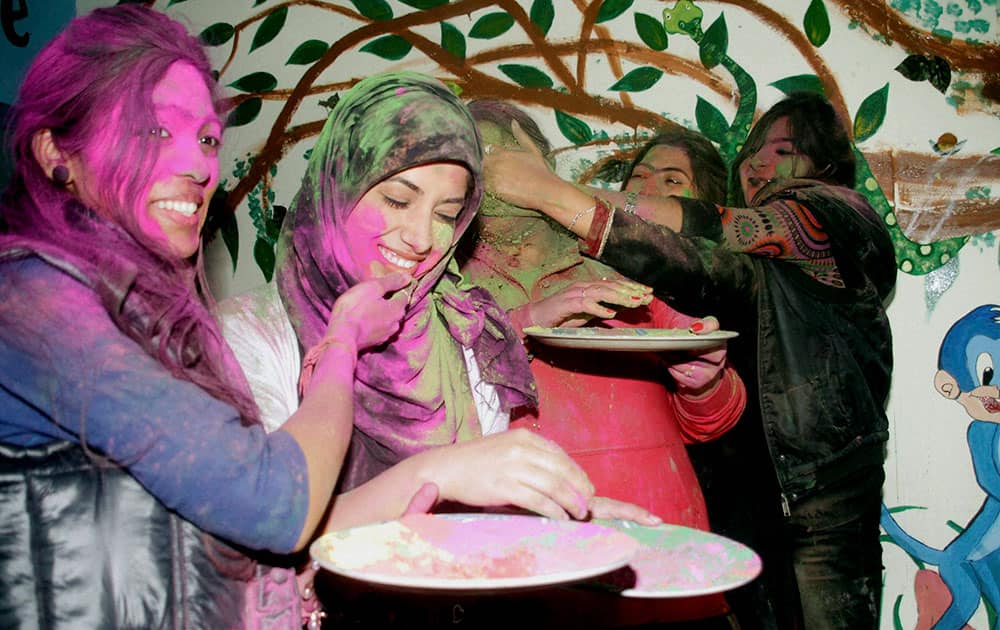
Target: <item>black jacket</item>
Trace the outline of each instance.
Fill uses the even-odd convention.
[[[773,482],[784,507],[865,466],[882,466],[888,431],[884,407],[889,392],[892,363],[891,333],[883,304],[894,287],[896,270],[893,247],[884,224],[862,196],[853,191],[802,180],[774,193],[777,198],[795,199],[810,209],[828,236],[845,288],[837,288],[815,281],[794,263],[737,252],[718,244],[723,234],[715,206],[685,199],[684,226],[680,234],[617,211],[600,259],[636,280],[651,285],[657,296],[684,312],[695,315],[716,314],[724,328],[739,330],[741,336],[730,344],[729,354],[748,387],[748,408],[735,429],[717,442],[692,449],[692,459],[712,462],[698,467],[709,475],[703,481],[706,498],[712,503],[713,480],[736,476],[755,484]]]
[[[0,445],[0,627],[7,629],[109,628],[164,629],[200,628],[211,629],[240,627],[246,583],[223,575],[218,567],[236,552],[208,539],[202,532],[165,508],[122,468],[100,462],[77,445],[61,442],[32,450]]]

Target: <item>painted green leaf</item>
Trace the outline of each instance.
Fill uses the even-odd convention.
[[[422,10],[430,9],[448,3],[450,0],[400,0],[400,2],[406,5]]]
[[[991,154],[1000,155],[1000,146],[999,146],[995,148],[990,152]]]
[[[860,106],[855,118],[853,128],[856,143],[860,143],[872,136],[883,123],[885,117],[889,86],[887,82],[882,88],[874,92],[864,99]]]
[[[286,21],[288,10],[288,6],[282,6],[269,14],[264,19],[258,28],[253,38],[249,52],[251,52],[265,45],[271,41],[277,36],[284,26]]]
[[[234,273],[237,267],[239,250],[239,238],[238,223],[234,211],[224,210],[220,218],[219,230],[227,250],[230,256]]]
[[[466,56],[466,41],[464,36],[458,28],[446,22],[440,22],[441,32],[441,45],[443,49],[455,57],[464,61]]]
[[[231,24],[223,22],[219,22],[206,27],[199,35],[199,39],[207,46],[219,46],[229,41],[235,35],[235,29]]]
[[[412,44],[399,35],[387,35],[371,41],[360,48],[361,51],[370,53],[385,59],[396,61],[401,59],[407,55],[412,48]]]
[[[952,75],[949,63],[944,59],[938,56],[929,56],[913,54],[906,57],[895,69],[899,74],[912,81],[927,81],[939,91],[945,94],[951,82]]]
[[[531,7],[529,15],[531,20],[539,29],[545,35],[547,35],[554,20],[554,8],[552,0],[534,0]]]
[[[711,140],[720,144],[724,141],[729,125],[722,113],[713,105],[699,96],[697,100],[695,112],[696,122],[701,133]]]
[[[808,91],[823,94],[824,89],[819,77],[813,74],[803,74],[783,78],[769,84],[785,94],[789,94],[798,91]]]
[[[699,56],[702,63],[705,67],[709,69],[713,68],[720,63],[727,53],[728,45],[728,29],[723,15],[719,16],[705,32],[699,44]]]
[[[587,123],[575,117],[555,109],[555,114],[558,127],[564,136],[575,145],[581,145],[589,141],[593,136],[593,132]]]
[[[811,0],[810,4],[805,14],[804,18],[803,27],[809,41],[816,47],[822,46],[828,39],[831,31],[829,17],[823,0]]]
[[[179,4],[186,1],[187,0],[170,0],[170,1],[167,6],[168,7],[172,6],[176,4]]]
[[[328,44],[322,40],[310,39],[299,45],[286,61],[286,65],[306,65],[311,64],[320,59],[326,53],[329,48]]]
[[[634,21],[637,33],[642,41],[653,50],[661,51],[667,49],[668,45],[668,36],[661,22],[655,18],[644,13],[636,12],[634,15]]]
[[[373,21],[383,21],[392,19],[393,15],[393,11],[386,0],[350,0],[361,15]]]
[[[227,117],[226,124],[227,128],[237,127],[245,125],[256,119],[260,112],[262,107],[262,99],[258,97],[254,97],[240,103],[235,109],[231,111]]]
[[[663,71],[657,68],[650,66],[644,66],[630,71],[610,87],[608,91],[626,91],[630,92],[641,91],[648,89],[662,77]]]
[[[632,6],[634,0],[604,0],[595,19],[595,23],[601,23],[609,21],[619,16]]]
[[[261,71],[251,73],[244,76],[229,84],[229,86],[243,92],[254,93],[259,93],[268,91],[274,89],[277,85],[277,80],[271,73]]]
[[[509,13],[503,12],[496,12],[485,15],[476,21],[469,33],[469,37],[480,39],[491,39],[503,34],[512,27],[514,23],[514,19]]]
[[[527,88],[551,88],[553,85],[553,80],[547,75],[536,67],[532,66],[517,64],[499,64],[498,69],[517,84]]]
[[[254,7],[256,7],[262,4],[268,0],[255,0]]]
[[[255,261],[262,272],[267,282],[270,282],[272,278],[275,264],[275,257],[274,246],[263,239],[258,237],[255,242],[253,252]]]

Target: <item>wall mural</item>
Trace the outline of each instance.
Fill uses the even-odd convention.
[[[858,186],[891,229],[900,272],[922,279],[927,312],[956,281],[962,249],[999,251],[995,233],[1000,227],[1000,55],[997,0],[815,0],[778,3],[755,0],[342,0],[251,0],[217,3],[206,0],[169,0],[153,3],[168,12],[187,16],[215,58],[220,83],[229,89],[227,143],[239,148],[213,204],[205,238],[221,238],[236,269],[240,243],[253,243],[253,262],[270,281],[279,226],[305,164],[301,161],[341,93],[364,76],[387,69],[413,69],[437,76],[464,98],[502,98],[526,106],[550,133],[559,170],[581,182],[616,185],[636,148],[659,129],[677,124],[695,128],[714,141],[730,162],[767,99],[799,89],[822,91],[851,125],[859,156]],[[919,567],[913,589],[885,593],[883,605],[894,627],[930,628],[943,614],[949,615],[939,627],[960,628],[983,601],[990,628],[996,625],[998,607],[996,527],[1000,494],[997,436],[996,323],[975,318],[987,304],[954,324],[942,344],[942,357],[958,352],[963,360],[938,366],[949,386],[936,383],[936,391],[962,404],[970,418],[969,445],[975,475],[952,471],[970,493],[987,494],[983,507],[966,527],[948,521],[956,536],[944,549],[935,549],[901,527],[919,506],[897,505],[884,508],[885,543],[903,548]],[[941,119],[896,133],[916,140],[880,142],[899,110],[900,81]],[[878,51],[843,73],[845,34]],[[766,28],[767,38],[747,44],[744,28]],[[861,74],[882,79],[861,94],[855,87]],[[241,234],[236,212],[250,215],[253,234]],[[916,605],[916,622],[900,611],[905,601]],[[962,120],[986,120],[972,133]],[[993,436],[987,444],[971,438],[981,432]],[[971,411],[970,402],[980,401],[986,414]],[[983,342],[991,347],[967,359]]]

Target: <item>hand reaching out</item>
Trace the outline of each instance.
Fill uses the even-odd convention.
[[[408,274],[395,273],[359,283],[343,293],[334,303],[330,317],[326,334],[327,338],[334,337],[346,343],[354,343],[359,351],[382,343],[398,332],[413,286],[414,280]]]
[[[605,305],[613,305],[626,308],[648,305],[652,299],[651,288],[625,279],[603,279],[599,281],[585,282],[577,282],[546,298],[529,304],[531,323],[538,326],[549,327],[580,327],[595,317],[604,319],[614,317],[617,311]]]
[[[423,459],[424,477],[436,483],[440,491],[440,498],[474,506],[494,507],[512,505],[556,519],[586,518],[594,490],[584,471],[555,443],[524,429],[514,429],[464,442],[429,450],[414,456]]]
[[[666,367],[679,386],[681,393],[697,396],[705,393],[713,388],[720,381],[722,372],[726,364],[727,349],[725,345],[709,350],[691,351],[689,360],[670,364]],[[701,319],[685,316],[680,316],[686,319],[690,330],[698,335],[713,332],[719,329],[719,323],[717,319],[711,316]]]
[[[489,146],[483,162],[483,169],[486,189],[509,203],[526,208],[537,208],[539,200],[545,198],[551,191],[551,187],[562,184],[561,178],[553,172],[547,160],[535,143],[520,127],[516,121],[512,121],[511,130],[521,149],[502,148],[494,145]]]

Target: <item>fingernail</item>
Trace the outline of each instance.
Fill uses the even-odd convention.
[[[692,323],[689,328],[691,332],[696,332],[694,333],[701,332],[704,328],[704,323],[700,321],[695,321],[697,322]]]
[[[631,299],[634,301],[639,301],[644,297],[642,296],[631,296]]]

